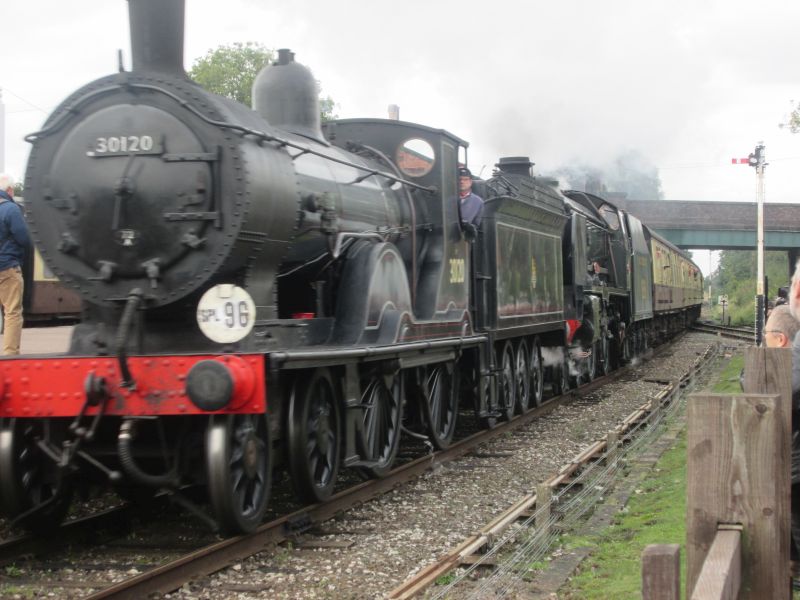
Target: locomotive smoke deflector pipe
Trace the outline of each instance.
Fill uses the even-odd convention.
[[[128,0],[133,71],[152,71],[179,77],[186,77],[183,65],[185,0]]]

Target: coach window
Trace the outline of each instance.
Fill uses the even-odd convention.
[[[396,155],[396,161],[398,166],[403,173],[410,177],[421,177],[428,174],[432,169],[435,163],[435,154],[432,145],[424,140],[417,138],[412,138],[404,142],[398,149]]]

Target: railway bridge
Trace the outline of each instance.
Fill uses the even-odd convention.
[[[678,247],[688,249],[730,250],[734,249],[751,250],[756,249],[757,206],[755,202],[680,201],[670,200],[625,200],[613,199],[614,203],[629,211]],[[765,250],[783,250],[787,252],[790,275],[800,254],[800,204],[768,203],[764,203],[764,235]]]

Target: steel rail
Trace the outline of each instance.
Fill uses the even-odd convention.
[[[717,334],[717,335],[734,339],[749,341],[755,343],[755,332],[748,332],[740,328],[729,327],[718,325],[700,323],[696,323],[689,328],[692,330],[707,333]]]
[[[440,577],[462,564],[476,562],[467,560],[482,548],[492,546],[494,540],[498,539],[508,527],[535,508],[537,512],[541,507],[537,503],[537,493],[532,493],[520,499],[485,526],[416,574],[389,592],[388,598],[395,600],[412,598],[430,586]],[[659,410],[670,401],[686,383],[710,358],[708,350],[703,356],[699,357],[680,379],[671,383],[655,397],[636,409],[626,417],[614,429],[620,440],[632,430],[649,414]],[[568,483],[576,473],[590,463],[603,458],[607,453],[607,438],[596,441],[582,449],[575,457],[564,465],[552,476],[545,481],[543,485],[551,489],[555,489]]]
[[[529,411],[491,429],[477,432],[455,443],[448,449],[418,458],[395,469],[386,478],[367,481],[337,493],[324,503],[309,506],[260,526],[255,532],[226,539],[204,547],[170,562],[101,590],[87,597],[91,600],[110,599],[139,599],[153,593],[165,594],[179,588],[188,581],[208,575],[290,538],[298,532],[325,521],[348,509],[382,495],[396,487],[434,468],[465,455],[481,444],[524,425],[551,412],[557,407],[621,377],[629,371],[629,367],[624,367],[559,396],[554,397]]]
[[[79,539],[84,538],[96,539],[99,532],[107,531],[109,532],[129,529],[133,509],[132,505],[126,503],[105,509],[93,514],[78,518],[62,524],[58,529],[58,534],[44,538],[29,534],[25,534],[0,541],[0,566],[6,565],[19,560],[21,556],[31,555],[36,556],[50,553],[74,543]]]

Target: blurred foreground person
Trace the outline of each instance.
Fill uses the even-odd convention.
[[[21,208],[13,199],[15,181],[10,175],[2,174],[0,178],[0,303],[4,312],[3,351],[4,355],[17,355],[20,351],[20,341],[23,322],[22,309],[23,287],[22,262],[31,244],[30,238]]]
[[[764,342],[767,347],[778,348],[787,348],[792,347],[793,341],[800,330],[800,322],[793,315],[789,306],[784,304],[775,307],[771,312],[766,324],[764,332]]]
[[[791,498],[792,513],[791,518],[791,537],[793,542],[792,547],[791,558],[796,561],[800,555],[800,430],[800,380],[800,331],[793,336],[792,351],[792,435],[791,480],[792,485]],[[798,261],[788,290],[788,298],[791,315],[796,320],[800,321],[800,261]],[[782,305],[776,307],[773,312],[784,307]],[[772,329],[768,325],[767,329]]]

